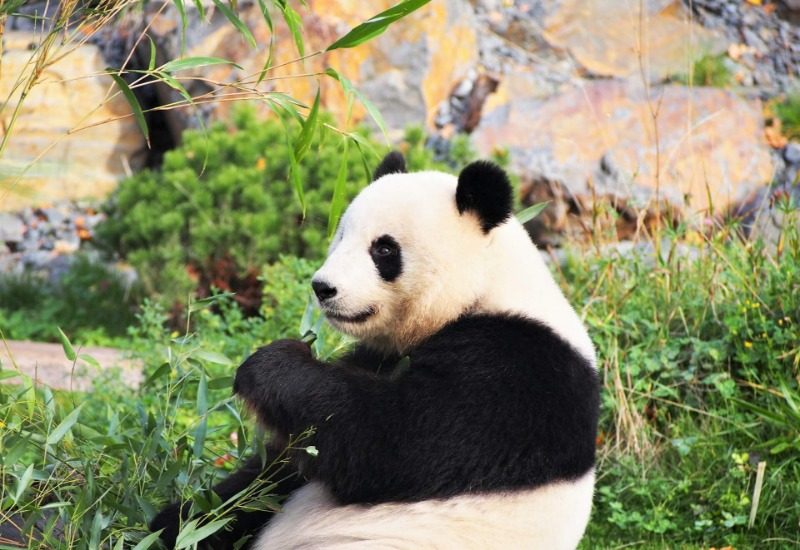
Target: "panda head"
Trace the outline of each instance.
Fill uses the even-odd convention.
[[[493,163],[479,161],[468,165],[457,177],[434,171],[406,173],[404,158],[394,151],[384,159],[376,171],[374,181],[355,198],[341,219],[324,264],[313,277],[312,286],[322,311],[336,328],[376,348],[400,352],[428,336],[463,313],[476,309],[487,286],[492,265],[490,247],[494,234],[511,218],[512,190],[506,173]]]

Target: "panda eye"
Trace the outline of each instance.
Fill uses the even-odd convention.
[[[387,245],[379,245],[375,251],[378,256],[383,256],[383,257],[391,255],[394,251],[393,248]]]
[[[370,251],[371,255],[384,258],[398,254],[399,247],[391,237],[385,236],[375,240],[372,244]]]

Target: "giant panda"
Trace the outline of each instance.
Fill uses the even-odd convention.
[[[582,322],[561,291],[521,224],[512,215],[512,189],[505,171],[490,162],[473,162],[456,176],[434,171],[406,173],[404,157],[393,151],[380,163],[373,182],[354,199],[341,219],[326,260],[310,281],[320,308],[334,328],[358,339],[353,352],[333,363],[319,362],[302,341],[279,340],[257,350],[236,371],[234,390],[265,425],[285,439],[313,427],[311,441],[319,455],[297,452],[291,456],[297,472],[282,489],[291,493],[282,510],[272,516],[265,513],[239,514],[232,530],[218,533],[212,548],[232,547],[238,536],[252,535],[252,549],[424,549],[571,549],[577,546],[588,522],[592,505],[599,388],[594,348]],[[225,500],[262,475],[261,461],[253,459],[214,489]],[[174,541],[181,509],[175,504],[158,515],[151,528],[165,528],[165,541]]]

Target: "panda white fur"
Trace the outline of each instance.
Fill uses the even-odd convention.
[[[594,456],[599,400],[594,348],[583,324],[558,287],[522,226],[511,216],[512,192],[505,172],[486,161],[470,164],[456,177],[438,172],[405,173],[403,157],[391,152],[377,169],[375,181],[358,195],[343,216],[325,262],[311,281],[322,311],[336,328],[359,339],[357,349],[333,365],[316,361],[304,343],[280,340],[256,351],[237,371],[235,389],[265,424],[288,436],[315,426],[316,459],[298,453],[295,458],[299,472],[283,510],[272,517],[240,517],[230,536],[252,533],[266,523],[252,545],[255,550],[314,548],[503,548],[568,549],[576,547],[589,520],[594,484]],[[259,474],[259,466],[250,464],[214,488],[223,498],[242,489]],[[154,522],[154,529],[178,522],[175,505]]]

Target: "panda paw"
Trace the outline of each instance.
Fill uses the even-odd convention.
[[[238,395],[252,405],[261,402],[270,388],[275,386],[276,382],[286,383],[285,374],[295,371],[300,364],[314,360],[310,347],[305,342],[289,339],[282,339],[274,341],[268,345],[260,348],[249,357],[243,363],[237,370],[234,382],[234,394]]]

